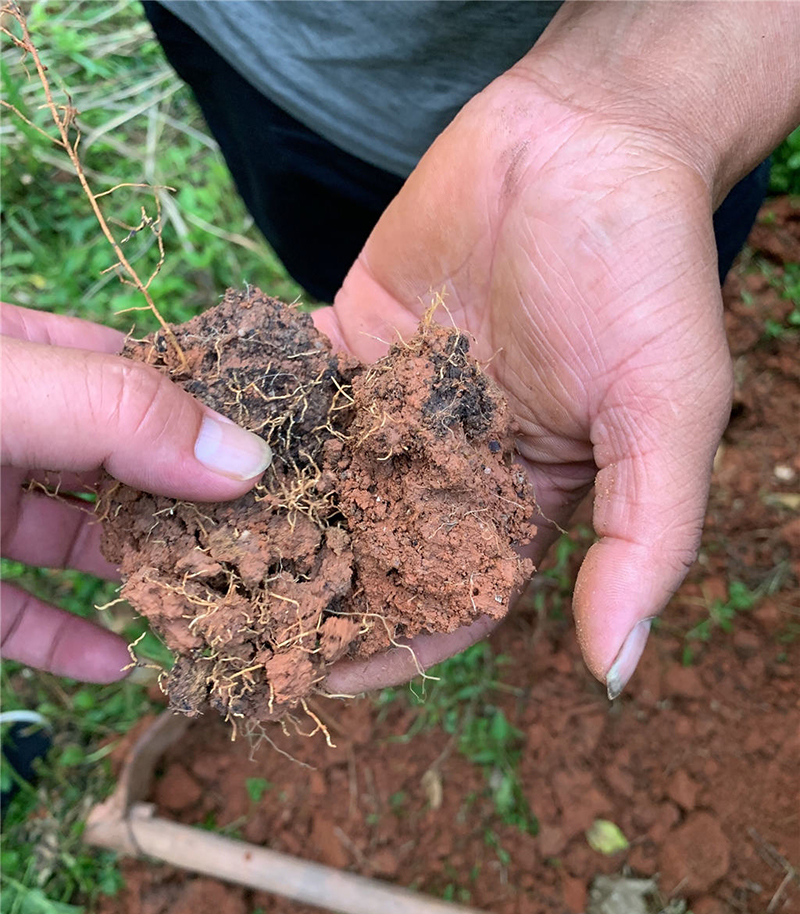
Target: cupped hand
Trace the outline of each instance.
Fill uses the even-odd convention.
[[[558,99],[526,71],[517,68],[504,75],[468,104],[427,153],[377,225],[331,308],[316,313],[318,325],[342,347],[369,361],[383,354],[386,341],[411,335],[434,290],[445,290],[448,311],[439,320],[454,322],[474,336],[473,352],[504,389],[520,428],[516,447],[534,486],[540,513],[532,554],[537,562],[594,483],[594,526],[599,539],[590,549],[576,581],[573,605],[577,633],[588,667],[616,696],[630,676],[645,645],[651,619],[661,611],[695,559],[706,506],[713,456],[730,411],[731,367],[723,326],[713,230],[711,181],[662,131],[616,118],[613,106],[593,112]],[[366,662],[342,664],[331,673],[326,687],[335,692],[354,692],[395,683],[416,673],[409,651],[396,651]],[[488,633],[488,621],[449,635],[422,636],[411,645],[424,667],[456,652]]]
[[[100,530],[87,503],[69,494],[92,491],[102,468],[126,484],[154,493],[200,501],[224,500],[240,496],[255,483],[272,458],[266,443],[205,407],[153,369],[118,357],[125,338],[121,333],[93,323],[2,304],[0,308],[2,391],[0,536],[3,556],[33,566],[72,568],[115,581],[117,570],[102,558],[99,548]],[[108,682],[121,678],[129,658],[124,641],[110,632],[43,602],[10,583],[3,581],[0,643],[4,657],[85,681]],[[58,488],[58,498],[46,493],[47,488]]]

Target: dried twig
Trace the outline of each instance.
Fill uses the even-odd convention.
[[[767,914],[772,914],[777,910],[786,889],[791,882],[800,883],[800,872],[771,844],[764,839],[755,828],[750,827],[747,832],[756,845],[759,855],[774,869],[783,871],[783,877],[766,909]]]
[[[67,104],[56,104],[46,69],[30,36],[25,15],[13,0],[6,0],[0,11],[0,34],[4,35],[23,52],[23,59],[29,56],[32,60],[44,91],[47,106],[59,135],[55,138],[34,124],[16,108],[2,99],[0,103],[65,151],[73,166],[78,179],[101,229],[116,255],[118,261],[111,269],[121,268],[120,278],[123,283],[134,286],[143,296],[147,304],[142,310],[150,310],[155,316],[179,358],[181,371],[186,368],[186,358],[171,329],[158,310],[149,292],[149,286],[159,271],[163,262],[163,246],[160,236],[160,203],[156,191],[157,218],[149,221],[143,215],[143,224],[152,229],[158,237],[160,259],[146,283],[142,281],[126,257],[111,231],[97,200],[112,191],[95,194],[92,190],[83,169],[78,150],[81,139],[80,130],[75,126],[76,110],[73,106],[71,97],[67,92]],[[1,22],[4,16],[10,16],[19,24],[22,37],[16,35]],[[70,130],[75,127],[75,139],[70,139]]]

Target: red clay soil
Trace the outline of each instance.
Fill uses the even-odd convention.
[[[425,730],[401,742],[419,713],[400,700],[380,708],[368,700],[345,703],[316,697],[313,706],[327,723],[337,748],[324,750],[318,741],[283,735],[274,724],[267,731],[279,746],[312,768],[290,763],[267,744],[252,752],[245,740],[231,743],[229,726],[210,715],[194,723],[184,741],[168,753],[152,796],[160,814],[186,823],[225,826],[248,841],[441,896],[446,894],[497,914],[548,914],[585,911],[589,884],[598,873],[656,874],[665,900],[673,891],[690,900],[693,914],[755,914],[800,911],[800,829],[798,800],[800,745],[800,515],[800,369],[796,335],[765,336],[764,320],[784,321],[792,307],[761,275],[736,273],[726,285],[727,321],[735,360],[737,385],[733,417],[718,456],[700,558],[654,632],[635,677],[621,699],[611,704],[581,662],[570,620],[540,619],[529,601],[513,614],[492,638],[492,650],[511,658],[501,677],[513,689],[491,696],[523,735],[519,778],[541,828],[537,837],[501,823],[486,793],[486,774],[451,747],[441,730]],[[311,909],[146,862],[124,862],[127,889],[102,907],[104,914],[243,914],[261,909],[266,914],[301,914]],[[754,607],[737,613],[730,632],[713,625],[709,642],[692,641],[693,663],[682,666],[686,632],[709,617],[709,608],[728,601],[733,580],[761,594]],[[629,850],[607,858],[589,848],[584,831],[598,817],[613,820],[630,840]],[[800,234],[779,200],[772,208],[795,244]],[[264,778],[268,786],[256,802],[247,792],[249,778]],[[572,574],[591,540],[586,535],[570,559]],[[540,574],[534,586],[547,595],[548,578]],[[430,782],[441,782],[440,803]]]
[[[302,719],[306,700],[331,663],[343,657],[366,657],[422,632],[446,632],[485,615],[500,619],[507,611],[511,596],[532,574],[532,562],[520,559],[513,548],[532,537],[533,493],[523,471],[513,464],[514,440],[511,418],[502,392],[469,355],[469,339],[461,330],[434,325],[432,308],[411,340],[397,342],[383,359],[370,367],[331,351],[329,340],[315,330],[310,316],[250,289],[228,292],[221,304],[173,330],[173,341],[163,331],[143,341],[128,340],[124,354],[165,372],[210,407],[262,436],[272,448],[273,462],[253,491],[230,503],[197,505],[144,493],[110,482],[98,508],[104,521],[103,552],[122,568],[122,594],[151,624],[178,658],[165,683],[172,708],[196,717],[210,704],[229,720],[265,721],[297,708]]]

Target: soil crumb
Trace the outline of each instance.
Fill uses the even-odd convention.
[[[110,481],[99,498],[105,556],[122,567],[123,595],[148,620],[177,659],[165,682],[172,708],[195,717],[210,704],[227,719],[273,720],[300,706],[325,677],[328,665],[344,657],[363,658],[421,633],[450,631],[483,615],[504,616],[512,594],[534,571],[514,550],[533,537],[534,496],[523,470],[514,465],[513,423],[501,391],[469,354],[469,338],[460,330],[435,325],[430,311],[411,340],[397,342],[381,361],[368,366],[333,350],[308,315],[250,288],[246,291],[229,290],[221,304],[172,330],[187,359],[184,368],[163,330],[144,340],[129,340],[123,355],[158,368],[207,405],[267,440],[274,460],[254,489],[235,502],[195,504],[147,494]]]

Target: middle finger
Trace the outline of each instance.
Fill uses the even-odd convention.
[[[68,496],[47,495],[36,490],[9,491],[7,477],[4,482],[2,553],[5,557],[38,567],[69,568],[88,573],[113,581],[120,580],[117,568],[105,559],[100,552],[101,525],[95,516],[93,504]],[[4,475],[10,472],[5,468]]]

